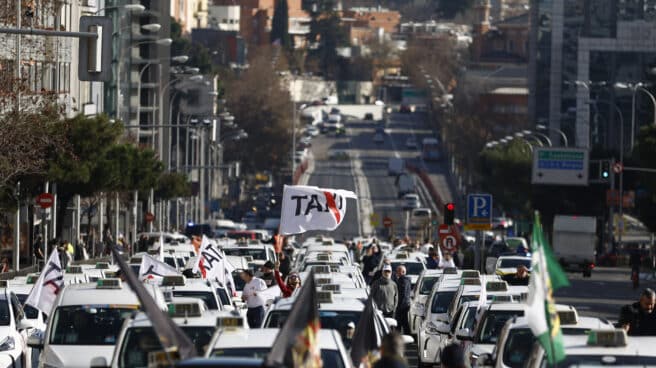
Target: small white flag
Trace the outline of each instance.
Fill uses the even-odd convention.
[[[194,273],[200,272],[203,279],[215,279],[225,284],[225,257],[223,253],[219,248],[217,244],[211,241],[203,234],[199,251],[199,255],[193,269]]]
[[[27,298],[24,304],[28,304],[45,313],[50,314],[57,296],[64,286],[64,272],[62,269],[58,252],[56,247],[51,254],[46,265]]]
[[[292,186],[284,185],[280,226],[280,234],[284,235],[297,234],[303,233],[310,230],[335,230],[342,222],[346,214],[346,210],[347,198],[357,199],[356,194],[350,191],[335,189],[327,189],[310,186]]]
[[[141,263],[139,271],[139,278],[142,280],[160,279],[166,276],[174,276],[180,274],[176,269],[165,263],[147,254],[144,254]]]

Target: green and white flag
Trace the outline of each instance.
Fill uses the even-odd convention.
[[[565,358],[565,354],[559,318],[557,314],[553,297],[553,291],[565,286],[570,286],[566,275],[555,258],[546,240],[540,220],[539,212],[535,212],[531,246],[532,257],[531,262],[532,269],[530,279],[527,307],[525,314],[532,332],[545,350],[549,363],[559,362]]]

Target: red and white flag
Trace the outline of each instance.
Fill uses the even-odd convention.
[[[326,230],[331,231],[336,229],[342,222],[346,214],[347,198],[357,199],[356,193],[350,191],[337,189],[327,189],[310,186],[291,186],[285,185],[283,194],[280,227],[280,235],[300,234],[310,230]]]
[[[218,281],[224,285],[230,286],[233,291],[236,290],[232,274],[234,270],[233,266],[228,262],[223,252],[214,241],[212,241],[203,234],[196,263],[194,266],[193,271],[195,273],[200,272],[203,279],[213,279]]]
[[[64,280],[63,282],[64,272],[60,263],[59,253],[56,248],[52,252],[48,261],[27,298],[24,304],[28,304],[41,311],[50,315],[56,298],[58,294],[64,287]]]

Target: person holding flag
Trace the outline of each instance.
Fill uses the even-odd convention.
[[[295,290],[297,290],[301,285],[299,274],[295,273],[290,274],[287,278],[287,283],[284,282],[279,271],[280,263],[276,262],[275,266],[274,275],[276,282],[278,285],[282,294],[282,297],[285,298],[291,297]]]
[[[527,304],[525,315],[532,332],[545,351],[549,364],[554,364],[563,360],[566,356],[564,348],[560,322],[555,306],[555,302],[553,298],[553,291],[570,285],[565,273],[555,258],[546,240],[540,220],[539,212],[535,212],[531,245],[532,258],[531,263],[532,273],[529,282],[529,288]]]

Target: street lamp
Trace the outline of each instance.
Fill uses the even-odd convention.
[[[653,94],[646,89],[644,84],[640,82],[634,84],[618,82],[614,86],[619,89],[632,89],[632,109],[631,126],[630,151],[633,151],[634,144],[635,138],[635,129],[636,121],[635,123],[636,113],[636,96],[638,91],[641,91],[647,94],[650,98],[653,104],[654,108],[654,118],[652,123],[656,125],[656,99]]]
[[[148,24],[141,26],[141,28],[147,31],[152,32],[158,32],[161,28],[161,24],[155,23],[151,23],[153,24]]]
[[[139,4],[124,4],[126,5],[118,6],[114,6],[104,7],[96,11],[91,13],[92,15],[96,15],[102,11],[118,9],[118,10],[123,9],[129,11],[133,13],[138,13],[142,12],[147,8],[143,5]]]
[[[543,130],[554,131],[558,133],[562,137],[563,143],[565,147],[568,147],[568,140],[566,135],[562,130],[553,128],[550,128],[542,124],[537,124],[536,127],[537,130]],[[550,138],[548,142],[549,146],[553,146],[552,145]]]

